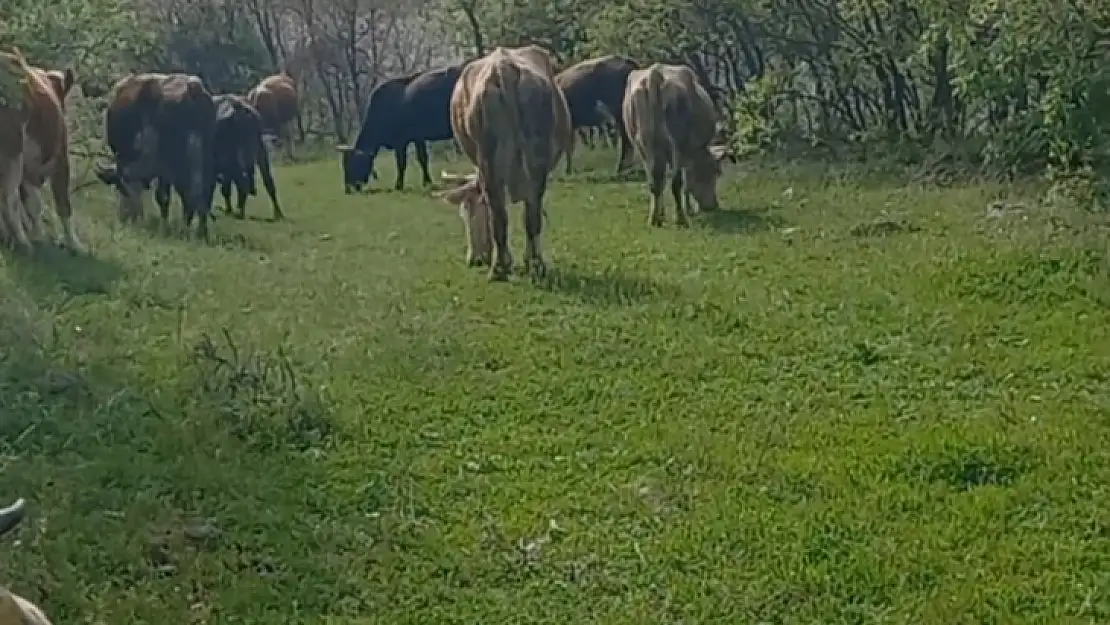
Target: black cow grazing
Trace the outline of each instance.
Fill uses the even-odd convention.
[[[103,183],[115,187],[119,200],[120,218],[126,222],[141,219],[144,213],[143,195],[156,178],[165,191],[155,194],[164,224],[168,222],[170,189],[174,189],[182,202],[185,225],[190,227],[194,217],[198,217],[197,235],[204,239],[208,238],[208,223],[215,186],[214,142],[216,126],[216,108],[211,95],[197,76],[184,74],[148,74],[129,74],[115,83],[106,115],[106,142],[116,158],[114,163],[96,163],[96,174]]]
[[[457,65],[389,80],[377,86],[371,93],[360,131],[353,146],[340,145],[336,148],[341,152],[345,193],[357,192],[368,183],[377,153],[383,148],[393,150],[395,154],[397,170],[395,189],[400,191],[404,186],[408,145],[413,142],[416,146],[416,155],[422,169],[424,186],[432,185],[429,169],[427,141],[449,140],[454,138],[450,122],[449,102],[463,65]]]
[[[226,212],[231,212],[231,188],[235,187],[237,194],[237,218],[245,218],[245,207],[248,195],[256,196],[255,168],[260,173],[262,181],[271,201],[274,220],[282,220],[284,216],[278,201],[268,153],[263,137],[263,121],[259,112],[242,97],[230,93],[213,97],[217,114],[214,157],[216,182],[220,185]]]
[[[608,55],[578,63],[559,73],[555,80],[565,95],[571,114],[571,124],[576,129],[586,127],[591,128],[603,126],[607,120],[597,107],[602,106],[609,114],[617,127],[620,143],[620,154],[617,166],[617,172],[632,165],[632,149],[623,118],[622,105],[629,73],[639,67],[633,60],[617,55]],[[566,157],[566,172],[572,171],[573,144]]]

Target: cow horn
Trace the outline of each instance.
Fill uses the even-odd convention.
[[[111,175],[116,173],[116,167],[114,164],[98,159],[94,166],[97,173],[107,175]]]
[[[453,173],[445,171],[441,171],[441,177],[444,181],[456,184],[466,184],[474,181],[476,174],[465,174],[467,175]]]
[[[6,533],[18,525],[23,518],[25,513],[26,503],[24,499],[20,498],[8,507],[0,509],[0,535]]]

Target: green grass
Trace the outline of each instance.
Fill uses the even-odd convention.
[[[598,172],[557,179],[549,193],[547,247],[556,273],[550,283],[488,283],[484,269],[467,269],[457,211],[426,195],[411,172],[408,192],[344,196],[335,162],[280,168],[277,179],[289,222],[217,220],[209,246],[114,225],[111,198],[95,189],[77,203],[93,257],[5,261],[0,308],[0,499],[31,498],[32,518],[4,546],[3,583],[42,604],[57,623],[923,623],[1106,622],[1110,617],[1110,306],[1103,220],[1027,203],[1025,215],[987,216],[991,200],[1019,201],[1018,192],[989,186],[903,187],[790,170],[736,168],[721,186],[725,213],[699,216],[690,230],[649,228],[644,183],[588,183]],[[522,212],[514,207],[510,239],[520,259]],[[607,172],[614,158],[596,153],[579,161]],[[380,159],[378,188],[392,184],[391,159]],[[269,215],[261,197],[247,208],[256,218]]]

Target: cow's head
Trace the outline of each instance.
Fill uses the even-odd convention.
[[[141,166],[133,167],[120,167],[117,163],[99,160],[94,164],[94,172],[96,176],[102,183],[115,189],[119,204],[118,208],[120,219],[125,221],[140,218],[144,214],[143,197],[143,192],[148,189],[152,181],[152,176],[146,175],[141,171]]]
[[[723,171],[724,161],[729,158],[730,152],[729,147],[722,145],[711,145],[708,149],[692,159],[686,173],[686,181],[689,192],[697,202],[700,209],[704,211],[711,211],[717,209],[719,204],[716,190],[717,182]]]
[[[373,154],[348,145],[338,145],[337,150],[341,155],[341,163],[343,171],[344,185],[344,192],[348,194],[361,191],[363,186],[368,184],[372,176],[376,177],[373,170]]]
[[[476,266],[490,263],[492,258],[492,245],[490,211],[476,174],[462,175],[442,172],[441,176],[445,182],[456,185],[454,188],[438,193],[438,197],[453,206],[457,206],[466,232],[468,248],[467,255],[467,265]]]

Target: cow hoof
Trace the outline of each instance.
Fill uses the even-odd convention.
[[[676,220],[676,226],[680,227],[681,228],[687,228],[691,225],[688,219],[679,219],[681,220]]]
[[[503,266],[495,265],[491,267],[488,278],[490,282],[503,282],[507,281],[511,272],[511,268]]]

